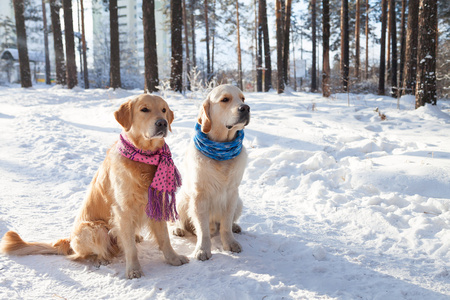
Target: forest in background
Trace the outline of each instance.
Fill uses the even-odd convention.
[[[336,92],[374,93],[396,97],[406,94],[416,95],[416,107],[429,103],[435,104],[438,97],[448,97],[450,85],[450,6],[446,0],[382,0],[378,1],[358,0],[279,0],[217,1],[183,0],[163,1],[162,9],[155,12],[155,0],[142,1],[142,23],[144,35],[145,74],[133,73],[132,64],[124,55],[124,43],[120,41],[118,7],[117,0],[100,1],[109,14],[109,45],[103,59],[108,70],[106,85],[98,86],[98,71],[88,69],[84,21],[84,0],[75,0],[81,25],[79,35],[81,60],[78,64],[78,74],[75,50],[74,13],[72,0],[42,0],[42,6],[33,6],[31,0],[13,0],[15,21],[1,20],[0,24],[10,36],[15,36],[15,43],[9,38],[1,37],[0,50],[15,44],[19,54],[21,85],[26,88],[32,85],[28,60],[26,19],[42,23],[42,35],[52,34],[54,43],[50,45],[45,37],[46,61],[46,82],[50,84],[50,64],[54,64],[56,69],[55,82],[70,89],[78,85],[82,87],[142,88],[149,93],[163,89],[170,89],[181,92],[203,88],[222,83],[232,83],[244,90],[263,92],[273,88],[282,94],[286,87],[320,93],[327,97]],[[155,13],[165,14],[171,43],[170,78],[159,78],[156,46]],[[226,63],[219,63],[217,45],[221,39],[231,43],[235,52]],[[296,57],[311,57],[311,62],[305,77],[296,72]],[[243,56],[252,58],[251,69],[243,69]],[[129,74],[144,80],[132,80],[142,86],[133,86],[128,82]],[[48,60],[48,47],[54,47],[55,61]],[[251,46],[244,48],[240,45],[242,39],[251,40]],[[312,43],[311,51],[303,49],[303,43]],[[64,16],[64,35],[61,30],[60,15]],[[46,7],[50,10],[51,20],[46,20]],[[379,51],[368,51],[376,47]],[[275,28],[271,22],[273,18],[275,22]],[[205,37],[197,41],[197,36]]]

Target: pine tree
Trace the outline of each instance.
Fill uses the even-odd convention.
[[[390,17],[389,17],[391,21],[390,24],[391,46],[391,67],[390,74],[392,90],[391,92],[391,96],[396,98],[398,89],[397,82],[397,41],[396,18],[396,11],[395,0],[390,0],[390,5],[389,11]]]
[[[416,108],[423,106],[427,103],[430,103],[435,106],[437,101],[436,88],[436,51],[438,27],[437,8],[437,1],[433,0],[420,0],[419,13],[419,27],[417,65],[416,99]]]
[[[323,64],[322,87],[323,97],[329,97],[331,93],[330,86],[330,71],[329,50],[330,28],[330,13],[329,0],[322,0],[323,12],[323,20],[322,18],[323,26]]]
[[[182,17],[181,4],[181,0],[170,0],[171,10],[171,47],[172,51],[171,64],[171,73],[170,84],[171,88],[175,91],[182,92],[183,87],[182,84],[183,60],[182,33]]]
[[[45,73],[46,77],[45,81],[47,85],[51,85],[50,70],[49,47],[48,42],[48,35],[47,18],[46,11],[45,0],[42,0],[42,8],[43,18],[44,34],[44,38],[45,58]]]
[[[417,56],[418,34],[419,30],[418,26],[419,4],[419,0],[409,0],[408,9],[407,34],[406,41],[405,59],[403,86],[403,90],[402,88],[404,94],[415,94],[416,79],[417,69]]]
[[[284,75],[283,66],[283,31],[282,12],[282,8],[281,4],[282,0],[276,0],[275,14],[276,16],[276,28],[277,50],[277,93],[279,94],[284,92],[284,79],[283,73]]]
[[[311,79],[311,92],[315,92],[317,89],[317,80],[316,76],[317,72],[316,65],[317,65],[316,54],[316,40],[317,42],[316,35],[316,0],[311,0],[310,5],[311,3],[311,20],[312,42],[312,58]]]
[[[184,37],[185,46],[186,64],[186,74],[189,75],[191,69],[190,58],[189,44],[188,33],[188,24],[187,19],[186,4],[186,0],[182,0],[183,10],[183,17]],[[185,87],[189,90],[191,89],[190,86],[189,77],[187,80],[187,87]]]
[[[290,45],[289,47],[291,24],[291,18],[292,0],[286,0],[285,9],[284,32],[283,43],[283,72],[284,70],[283,76],[285,84],[288,85],[289,83],[289,76],[288,72],[289,64],[289,53]]]
[[[401,34],[400,32],[401,38],[400,56],[399,77],[398,84],[399,88],[399,92],[401,95],[401,91],[403,80],[403,75],[405,62],[406,40],[406,8],[407,2],[406,0],[402,0],[401,15]]]
[[[65,34],[66,60],[67,65],[66,72],[66,77],[67,86],[70,90],[78,84],[77,73],[77,69],[75,57],[75,47],[73,26],[72,5],[72,0],[63,0],[64,20],[65,30]]]
[[[83,73],[84,83],[84,88],[89,90],[88,66],[87,68],[87,51],[85,33],[84,11],[84,0],[80,0],[81,14],[82,37],[82,42],[83,62],[83,67],[84,75]]]
[[[267,13],[266,0],[259,0],[259,12],[261,20],[261,24],[263,36],[264,50],[264,91],[267,92],[272,88],[272,77],[271,56],[269,38],[268,24],[267,19]]]
[[[238,87],[242,90],[243,90],[242,67],[241,54],[240,35],[239,13],[239,2],[240,1],[236,0],[236,14],[237,34],[237,44],[238,64]]]
[[[380,95],[384,95],[385,93],[385,74],[386,52],[386,31],[387,23],[387,0],[382,0],[381,4],[382,8],[382,14],[381,18],[382,24],[381,30],[380,51],[380,58],[379,75],[378,94]]]
[[[349,79],[349,17],[348,0],[342,0],[341,5],[341,59],[340,63],[341,75],[344,93],[348,91]]]
[[[149,93],[157,91],[157,86],[159,85],[158,70],[157,48],[156,41],[155,13],[154,0],[142,1],[143,21],[144,43],[144,52],[145,74],[145,83],[144,90]]]
[[[19,57],[20,79],[22,88],[32,87],[28,54],[27,39],[25,24],[24,12],[25,8],[25,4],[23,0],[14,0],[13,3],[16,23],[17,45]]]
[[[206,33],[205,36],[206,44],[207,66],[207,70],[206,79],[208,83],[210,81],[212,76],[211,72],[210,57],[210,44],[209,46],[210,40],[209,24],[208,19],[208,1],[206,0],[204,0],[204,11],[205,25],[205,29]]]
[[[263,47],[262,30],[262,24],[261,9],[259,5],[258,4],[257,31],[257,48],[256,61],[257,87],[257,92],[262,92],[262,88],[263,83],[262,81],[263,77],[262,64]]]
[[[356,8],[355,29],[355,76],[357,81],[359,81],[360,77],[360,17],[361,13],[360,6],[360,1],[362,0],[356,0]]]
[[[110,16],[110,86],[115,89],[121,87],[120,62],[120,51],[119,34],[118,11],[117,4],[117,0],[110,0],[109,4]]]
[[[369,15],[370,9],[369,0],[366,0],[366,3],[365,30],[366,47],[365,52],[365,77],[367,81],[369,77]]]
[[[61,28],[59,11],[61,7],[60,0],[50,0],[50,9],[52,25],[53,38],[55,57],[56,82],[56,84],[66,85],[66,79],[65,62]]]
[[[197,66],[196,61],[196,52],[195,33],[195,16],[194,11],[195,13],[195,8],[196,0],[190,0],[190,4],[191,20],[191,29],[192,49],[192,67],[194,68]]]

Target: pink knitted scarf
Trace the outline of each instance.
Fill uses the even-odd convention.
[[[181,176],[172,159],[170,149],[165,142],[162,148],[154,152],[141,150],[135,147],[127,137],[125,133],[122,133],[117,144],[118,151],[124,156],[134,161],[157,166],[157,170],[153,179],[148,189],[148,203],[145,209],[148,217],[158,221],[165,220],[169,220],[174,221],[178,218],[178,214],[176,210],[176,203],[175,194],[177,187],[181,186]]]

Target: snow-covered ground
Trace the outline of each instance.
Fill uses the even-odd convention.
[[[439,101],[437,107],[427,106],[414,111],[414,98],[402,98],[398,111],[396,99],[372,95],[339,94],[327,99],[315,94],[293,92],[282,95],[273,93],[246,93],[247,103],[251,106],[252,118],[245,132],[245,143],[250,157],[240,191],[244,204],[243,214],[239,222],[244,232],[236,237],[243,247],[243,253],[235,254],[222,251],[219,236],[213,238],[213,258],[203,263],[192,258],[196,237],[181,238],[170,236],[176,252],[190,256],[190,263],[177,268],[166,264],[154,241],[148,239],[139,245],[139,255],[145,277],[128,281],[124,275],[124,258],[117,258],[112,264],[98,268],[85,263],[72,262],[61,256],[38,256],[16,257],[0,255],[0,299],[253,299],[450,299],[450,102]],[[27,241],[50,241],[69,236],[73,221],[89,183],[111,144],[117,139],[121,129],[112,114],[122,102],[141,91],[84,90],[40,86],[29,89],[0,87],[0,237],[8,230],[16,230]],[[167,139],[177,164],[181,169],[183,153],[192,135],[201,97],[164,93],[175,114],[173,132]]]

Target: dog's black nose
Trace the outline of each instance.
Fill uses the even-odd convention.
[[[163,127],[167,127],[168,124],[166,120],[164,119],[160,119],[155,122],[156,127],[160,127],[159,128]]]
[[[250,107],[248,105],[244,104],[240,106],[239,106],[238,110],[240,111],[238,112],[248,112],[246,113],[250,112]]]

